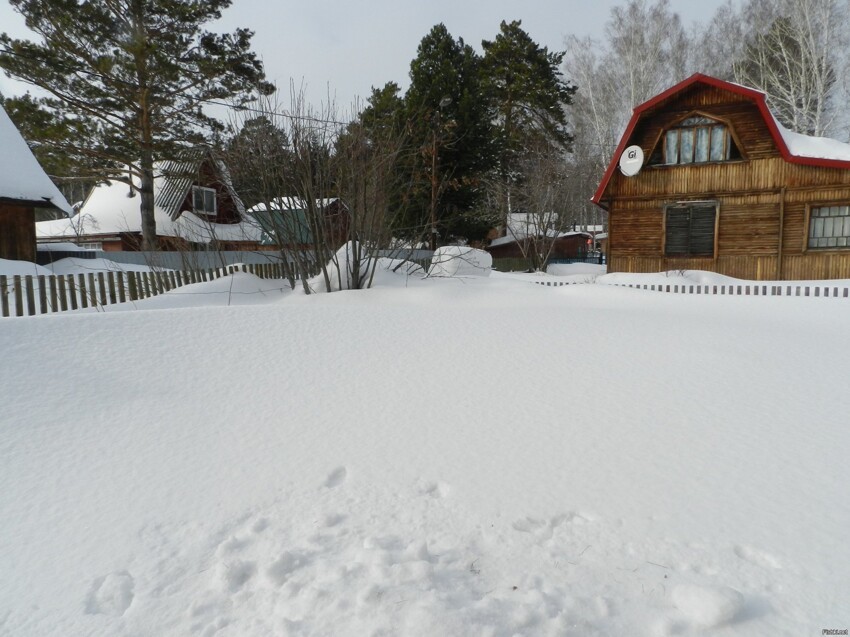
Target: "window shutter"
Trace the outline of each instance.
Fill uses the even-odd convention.
[[[715,205],[700,205],[669,207],[666,211],[665,256],[713,256],[714,252],[716,209]]]
[[[691,209],[690,250],[691,255],[709,256],[713,255],[714,249],[715,219],[715,210],[714,206],[709,207],[695,207]]]
[[[669,256],[688,255],[688,241],[690,222],[690,214],[688,209],[678,208],[672,208],[667,211],[666,230],[666,254]]]

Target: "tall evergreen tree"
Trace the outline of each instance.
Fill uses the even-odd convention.
[[[244,121],[238,131],[230,137],[224,147],[224,157],[229,169],[234,188],[246,206],[250,207],[258,203],[269,203],[270,199],[287,195],[286,179],[292,169],[293,157],[292,149],[286,132],[272,121],[271,116],[259,115]]]
[[[476,237],[486,231],[486,223],[479,222],[473,213],[481,195],[482,176],[495,164],[491,116],[486,100],[482,99],[480,79],[480,57],[460,38],[454,39],[443,24],[438,24],[421,40],[416,57],[410,65],[410,86],[405,96],[405,107],[411,140],[419,152],[413,169],[409,226],[428,225],[439,231],[444,238],[451,236]]]
[[[503,194],[502,214],[503,220],[511,209],[511,193],[513,186],[524,178],[521,168],[526,155],[539,148],[542,142],[555,150],[568,151],[572,139],[567,130],[568,122],[565,108],[571,103],[575,89],[564,80],[559,70],[565,52],[550,52],[547,47],[540,47],[521,27],[521,21],[501,22],[499,33],[493,41],[482,41],[484,54],[481,66],[482,88],[494,111],[496,132],[499,148],[499,181]]]
[[[89,151],[131,166],[140,179],[143,249],[157,249],[153,193],[155,160],[175,157],[182,145],[203,140],[202,130],[218,126],[202,109],[209,100],[247,100],[253,91],[270,92],[271,86],[265,83],[262,64],[250,49],[251,32],[241,28],[230,34],[213,34],[203,30],[202,25],[219,18],[230,0],[10,0],[10,5],[26,19],[26,24],[42,41],[15,40],[5,33],[0,36],[0,66],[7,74],[46,90],[82,123],[96,133]]]

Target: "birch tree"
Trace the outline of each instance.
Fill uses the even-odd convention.
[[[835,129],[836,118],[841,112],[835,105],[846,103],[848,67],[847,51],[848,41],[848,2],[840,0],[751,0],[741,9],[740,22],[751,25],[739,58],[732,67],[734,81],[765,91],[772,111],[785,126],[797,132],[817,136],[827,135]]]

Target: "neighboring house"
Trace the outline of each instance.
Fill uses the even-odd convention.
[[[510,213],[508,217],[505,235],[492,238],[486,249],[494,259],[509,258],[525,258],[532,253],[536,245],[548,252],[547,258],[556,259],[579,258],[585,256],[592,247],[591,233],[576,230],[575,226],[565,233],[552,228],[559,224],[558,215],[554,213],[541,215],[521,213]]]
[[[322,232],[329,247],[335,250],[347,242],[350,223],[350,211],[339,198],[317,199],[314,204],[315,210],[320,212],[323,220],[322,226],[316,227],[310,222],[307,202],[300,198],[281,196],[268,203],[259,203],[249,209],[248,213],[262,229],[263,233],[262,241],[263,245],[286,247],[292,249],[308,249],[316,244],[316,231]]]
[[[255,250],[260,244],[261,230],[253,220],[245,214],[244,206],[232,187],[226,167],[206,150],[194,152],[190,159],[158,163],[155,168],[154,195],[156,229],[160,250],[184,250],[210,247],[225,250]],[[41,222],[36,225],[39,242],[71,241],[83,247],[112,251],[138,251],[142,242],[139,183],[137,177],[129,181],[126,177],[113,179],[94,188],[76,215],[68,219]]]
[[[486,249],[494,259],[507,258],[524,258],[533,250],[536,243],[548,249],[551,244],[551,250],[548,255],[549,259],[583,258],[592,248],[592,236],[588,233],[571,231],[549,236],[545,238],[528,236],[517,238],[512,236],[500,237],[492,240]]]
[[[812,138],[786,130],[771,114],[761,91],[696,74],[636,108],[615,154],[592,200],[609,212],[607,248],[609,272],[649,272],[685,269],[709,270],[738,278],[764,280],[850,278],[850,145],[826,138]],[[625,166],[631,178],[617,168],[621,158],[633,145],[641,148],[644,162]]]
[[[4,109],[0,105],[0,259],[36,261],[36,222],[40,216],[58,210],[70,215],[73,211],[63,196],[44,171]]]

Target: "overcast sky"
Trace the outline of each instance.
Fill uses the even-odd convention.
[[[368,97],[372,87],[379,87],[392,80],[407,88],[409,64],[422,37],[437,23],[443,22],[454,37],[461,37],[480,52],[482,39],[492,40],[498,32],[501,20],[522,20],[523,27],[535,41],[551,50],[562,50],[566,34],[588,35],[601,39],[611,7],[624,4],[624,0],[433,0],[418,2],[407,0],[368,0],[361,2],[346,0],[235,0],[220,22],[211,24],[212,30],[223,31],[245,26],[254,31],[253,49],[263,59],[268,78],[285,91],[285,99],[288,106],[290,79],[300,86],[303,82],[308,102],[317,105],[332,96],[340,110],[346,111],[357,96]],[[686,24],[708,20],[723,0],[670,0]],[[0,0],[0,29],[17,37],[29,37],[22,18],[4,0]],[[11,81],[0,73],[0,91],[7,95],[25,92],[26,86]]]

